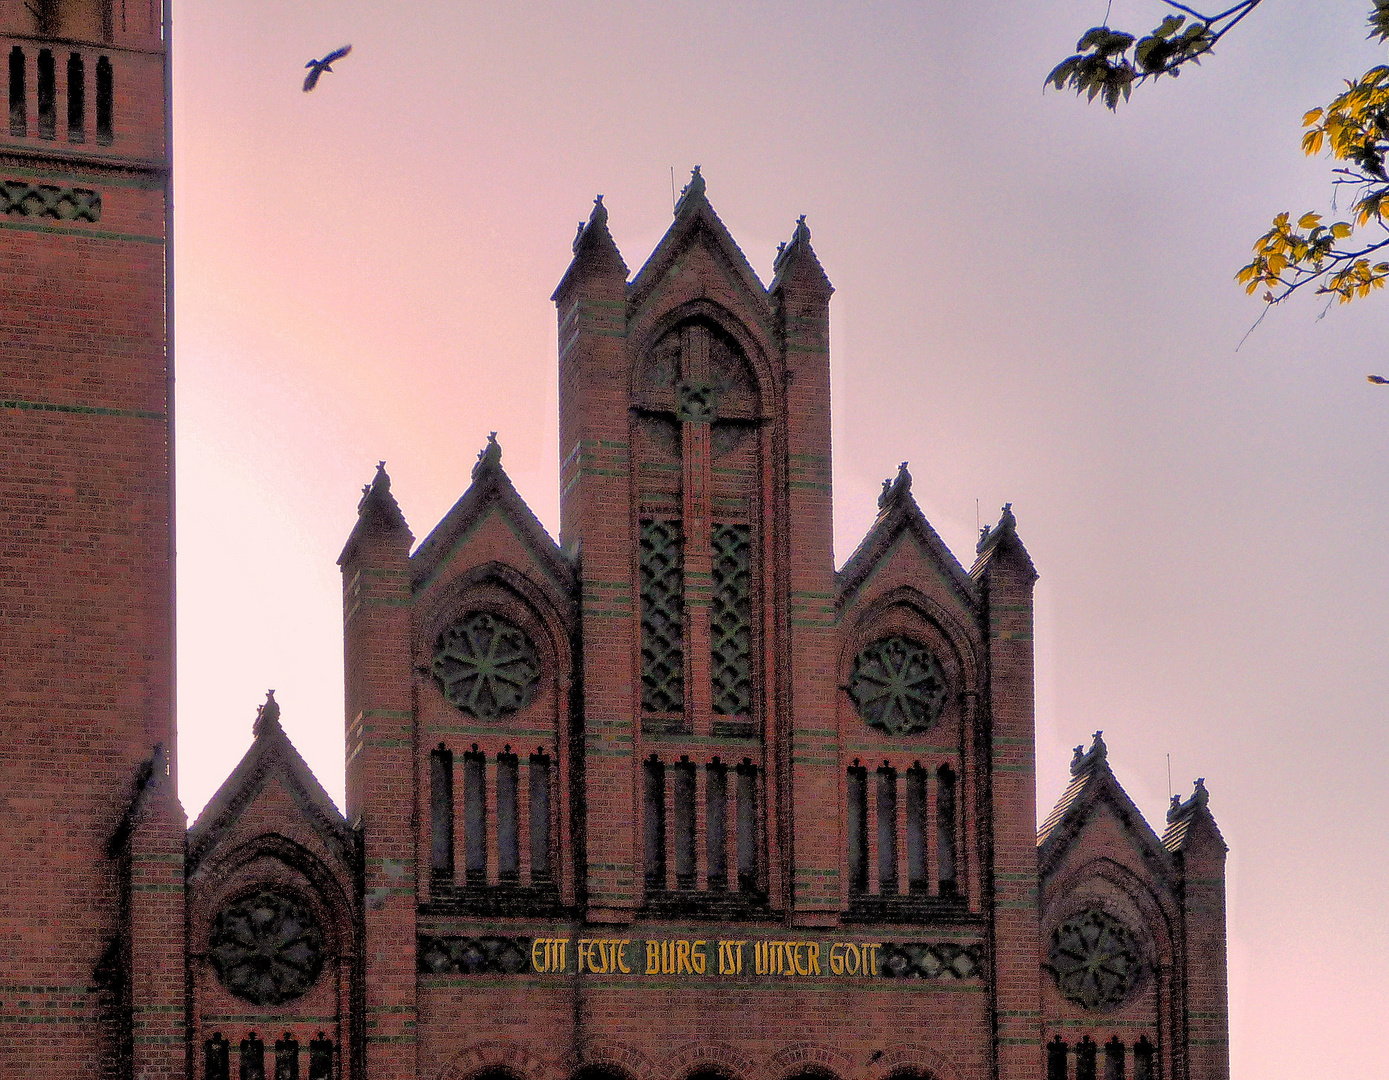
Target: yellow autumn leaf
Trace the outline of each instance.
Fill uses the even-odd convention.
[[[1323,108],[1317,107],[1307,112],[1303,117],[1302,122],[1304,126],[1310,126],[1321,118],[1323,114]]]
[[[1330,230],[1331,234],[1334,239],[1344,239],[1352,234],[1352,227],[1349,223],[1343,222],[1337,222],[1332,225]]]
[[[1321,215],[1311,212],[1307,212],[1299,219],[1298,224],[1299,228],[1304,229],[1311,229],[1315,227],[1321,219]]]

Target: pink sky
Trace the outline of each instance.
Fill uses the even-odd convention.
[[[978,511],[986,524],[1011,500],[1038,571],[1038,808],[1044,814],[1063,789],[1071,747],[1102,727],[1120,780],[1155,825],[1166,807],[1168,753],[1176,791],[1203,775],[1231,851],[1229,912],[1233,1076],[1265,1080],[1383,1070],[1376,1034],[1389,1005],[1387,714],[1389,589],[1382,536],[1389,530],[1389,391],[1363,379],[1385,368],[1385,297],[1326,314],[1310,298],[1274,313],[1235,351],[1260,309],[1231,280],[1275,212],[1325,206],[1329,167],[1298,152],[1298,117],[1385,54],[1362,40],[1367,0],[1265,5],[1202,70],[1141,93],[1117,116],[1040,89],[1043,75],[1104,12],[1104,1],[410,4],[179,0],[175,12],[180,728],[183,803],[194,816],[249,745],[255,705],[274,686],[287,729],[335,798],[342,792],[340,585],[335,564],[363,484],[384,457],[406,518],[421,539],[460,494],[487,431],[498,430],[509,475],[549,529],[558,529],[554,287],[567,264],[574,225],[602,191],[614,236],[634,272],[670,222],[671,179],[702,165],[711,200],[761,276],[803,212],[832,282],[837,553],[842,562],[872,519],[880,480],[909,459],[919,503],[948,544],[969,564]],[[309,96],[298,91],[304,61],[349,41],[355,49]],[[1160,16],[1152,0],[1114,0],[1113,24],[1143,30]]]

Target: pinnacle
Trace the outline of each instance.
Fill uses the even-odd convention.
[[[502,450],[500,445],[497,441],[497,432],[493,431],[489,433],[487,444],[479,451],[477,463],[473,467],[471,474],[472,479],[476,480],[485,471],[501,470],[501,462]]]
[[[274,689],[267,691],[266,701],[258,707],[253,727],[253,734],[257,737],[274,733],[280,730],[280,708],[274,697]]]

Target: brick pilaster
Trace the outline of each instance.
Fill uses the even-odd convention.
[[[599,200],[574,245],[574,259],[554,295],[559,326],[561,545],[567,552],[578,552],[583,650],[582,746],[573,748],[587,761],[575,812],[583,816],[586,842],[578,871],[592,919],[621,918],[639,903],[640,859],[637,840],[636,746],[637,686],[634,659],[640,613],[634,592],[628,409],[629,363],[626,344],[626,267],[607,229],[605,209]],[[601,853],[595,861],[583,861],[584,851]]]
[[[989,680],[986,736],[992,864],[986,870],[991,885],[990,896],[997,1077],[1001,1080],[1031,1080],[1043,1074],[1039,956],[1039,883],[1036,849],[1033,591],[1036,573],[1016,533],[1011,509],[1005,509],[1003,518],[985,543],[976,572],[982,580],[988,649]]]
[[[775,791],[782,829],[782,849],[795,863],[789,888],[795,918],[818,920],[842,906],[837,830],[824,828],[825,809],[838,805],[838,745],[835,715],[837,645],[833,543],[829,348],[829,302],[833,290],[810,245],[810,233],[802,217],[791,242],[779,253],[771,292],[782,334],[785,390],[778,428],[779,495],[784,501],[781,532],[774,538],[771,556],[784,567],[780,584],[784,663],[777,665],[780,730],[776,732]]]
[[[359,519],[340,560],[343,575],[346,690],[348,818],[361,833],[364,858],[362,1040],[366,1074],[374,1080],[414,1080],[416,1069],[416,839],[414,825],[419,793],[401,779],[415,777],[411,642],[411,580],[408,560],[412,536],[390,492],[390,480],[381,466],[359,505]]]

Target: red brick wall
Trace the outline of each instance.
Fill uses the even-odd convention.
[[[174,751],[169,363],[165,349],[164,56],[156,36],[126,37],[129,47],[80,46],[87,77],[87,140],[79,146],[66,140],[66,57],[75,46],[2,35],[30,27],[0,27],[0,54],[19,44],[28,59],[29,129],[19,138],[0,125],[0,182],[99,191],[102,210],[97,222],[0,212],[0,704],[6,736],[0,751],[0,798],[8,814],[0,838],[0,910],[0,1074],[45,1077],[100,1076],[115,1045],[103,1039],[94,969],[121,927],[119,866],[106,849],[135,793],[136,770],[159,743]],[[132,862],[132,929],[146,937],[173,931],[135,898],[156,880],[181,881],[181,820],[170,837],[167,821],[140,840],[149,850]],[[57,139],[38,139],[35,60],[40,47],[52,47],[58,72]],[[95,145],[95,67],[105,54],[115,71],[115,142]],[[135,951],[131,980],[157,1006],[167,1002],[169,988],[149,979],[152,965],[172,958]],[[137,1014],[137,1037],[170,1033],[144,1027],[147,1017]]]

